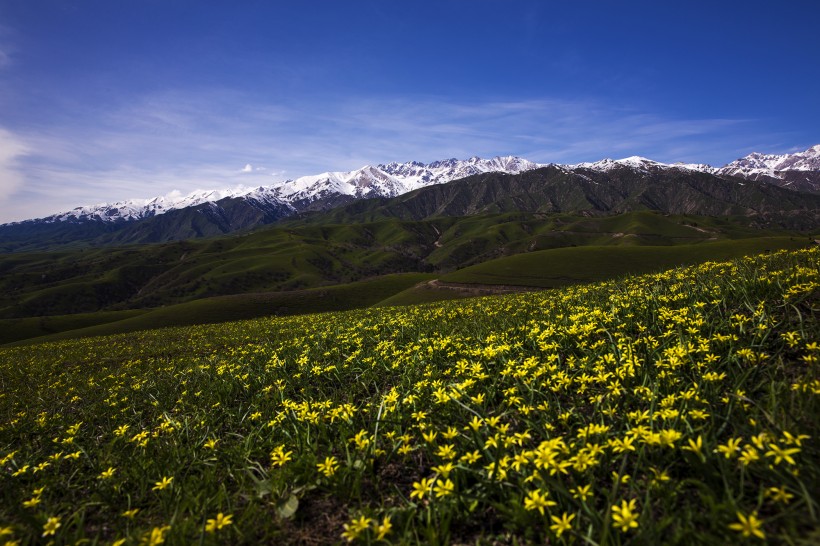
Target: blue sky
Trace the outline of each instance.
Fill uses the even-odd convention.
[[[289,178],[386,162],[516,154],[534,161],[567,163],[640,155],[665,162],[686,161],[721,165],[753,151],[777,153],[802,150],[820,142],[819,3],[814,1],[560,2],[504,0],[368,1],[47,0],[1,0],[0,5],[0,222],[41,216],[84,204],[240,185],[266,185]]]

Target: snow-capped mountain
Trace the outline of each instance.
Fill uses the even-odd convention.
[[[486,160],[476,157],[465,160],[450,159],[438,161],[425,165],[417,162],[403,163],[393,163],[377,166],[383,171],[393,176],[404,178],[408,191],[429,185],[443,183],[473,175],[489,172],[502,172],[515,174],[540,167],[544,165],[534,163],[525,159],[513,156],[505,156]]]
[[[820,144],[798,154],[771,156],[753,154],[719,169],[703,164],[668,164],[637,156],[571,165],[542,165],[517,157],[450,159],[426,164],[418,162],[381,164],[344,172],[327,172],[263,186],[196,192],[82,207],[46,218],[0,225],[0,249],[6,252],[31,251],[81,244],[101,245],[167,242],[229,234],[248,230],[290,218],[301,218],[310,223],[313,214],[343,222],[370,213],[414,220],[440,215],[462,216],[491,211],[566,212],[594,210],[603,213],[649,208],[666,213],[712,215],[756,214],[764,224],[783,211],[781,220],[802,230],[815,224],[820,206],[820,170],[817,166]],[[376,197],[382,200],[344,208],[357,200]],[[329,218],[320,214],[335,209]]]
[[[172,211],[220,201],[229,198],[240,198],[293,211],[308,209],[312,203],[328,201],[332,204],[355,199],[378,197],[393,197],[425,186],[444,183],[471,175],[492,172],[503,172],[515,174],[541,166],[519,157],[508,156],[485,159],[474,157],[467,160],[448,159],[427,164],[412,162],[363,167],[355,171],[343,172],[327,172],[316,175],[306,176],[272,185],[259,187],[239,187],[220,190],[196,191],[186,195],[171,194],[149,199],[134,199],[113,203],[106,203],[80,207],[37,220],[45,223],[91,221],[118,222],[139,220]]]
[[[563,165],[563,167],[571,170],[578,169],[588,169],[601,172],[606,172],[617,168],[626,167],[638,170],[645,171],[661,168],[688,168],[688,166],[683,164],[670,165],[639,156],[632,156],[626,158],[615,160],[607,158],[596,162],[587,162],[569,165]]]
[[[690,171],[704,172],[712,174],[716,174],[718,169],[707,164],[679,163],[670,164],[658,162],[644,157],[635,156],[625,158],[616,160],[609,159],[605,159],[595,162],[588,162],[570,165],[564,165],[563,167],[571,169],[589,169],[597,171],[609,171],[616,168],[627,167],[646,172],[659,169],[682,169]]]
[[[820,145],[816,145],[804,151],[791,154],[774,155],[770,154],[754,153],[736,160],[717,170],[716,174],[723,176],[731,176],[759,182],[766,182],[797,191],[820,193]]]
[[[719,169],[722,174],[739,175],[747,177],[754,175],[764,175],[779,178],[778,173],[786,171],[820,171],[820,144],[812,147],[805,151],[792,154],[782,154],[778,155],[764,154],[755,152],[743,158],[738,159]]]
[[[728,176],[750,180],[765,182],[800,191],[820,192],[820,145],[816,145],[802,152],[776,155],[755,152],[719,168],[704,164],[681,163],[667,164],[638,156],[634,156],[616,160],[605,159],[592,163],[583,163],[561,166],[566,169],[590,169],[595,171],[604,172],[623,167],[645,172],[673,169],[679,169],[707,173],[719,176]]]
[[[485,159],[474,157],[466,160],[448,159],[426,164],[418,162],[379,164],[345,172],[327,172],[260,187],[241,186],[219,190],[196,191],[185,195],[174,193],[149,199],[137,199],[79,207],[41,219],[14,223],[51,223],[64,222],[79,223],[90,221],[109,223],[128,222],[161,215],[167,212],[219,202],[226,199],[243,199],[256,208],[274,212],[279,216],[286,216],[300,211],[323,210],[356,199],[379,197],[394,197],[423,187],[445,183],[472,175],[494,172],[515,174],[545,166],[514,156]],[[703,164],[663,163],[639,156],[556,166],[567,171],[591,170],[604,173],[623,167],[646,173],[678,169],[766,182],[802,191],[820,192],[820,144],[805,151],[792,154],[770,155],[756,152],[718,168]]]
[[[72,221],[74,222],[92,220],[109,222],[138,220],[162,214],[171,211],[219,201],[223,199],[243,197],[253,194],[258,198],[266,200],[277,200],[271,191],[264,188],[251,188],[240,186],[232,189],[196,191],[185,195],[174,193],[149,199],[133,199],[117,202],[78,207],[69,211],[60,213],[41,219],[46,222]]]
[[[427,164],[417,162],[381,164],[377,166],[367,166],[351,172],[329,172],[318,175],[302,177],[295,180],[288,181],[275,188],[275,195],[288,202],[301,203],[312,201],[334,194],[350,196],[356,198],[383,197],[394,197],[422,187],[443,183],[473,175],[491,172],[501,172],[515,174],[542,166],[527,160],[513,156],[484,159],[474,157],[467,160],[448,159]]]

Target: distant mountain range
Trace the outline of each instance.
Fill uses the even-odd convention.
[[[243,199],[255,202],[259,207],[284,215],[307,210],[323,210],[350,200],[377,197],[393,197],[426,186],[443,183],[477,174],[491,172],[520,173],[540,166],[524,159],[510,156],[486,160],[476,157],[466,160],[451,159],[425,164],[419,162],[397,163],[365,167],[349,172],[327,172],[316,175],[306,176],[272,185],[252,188],[245,187],[217,190],[199,190],[183,196],[166,196],[84,206],[43,218],[15,223],[36,222],[81,222],[86,221],[119,222],[140,220],[176,210],[232,199]]]
[[[622,212],[629,210],[654,210],[667,213],[755,215],[767,221],[787,222],[792,227],[812,226],[820,203],[820,144],[800,153],[777,155],[754,153],[719,168],[701,164],[666,164],[639,157],[567,165],[539,164],[514,156],[465,160],[449,159],[426,164],[415,162],[370,166],[348,172],[328,172],[262,187],[201,191],[178,197],[160,197],[81,207],[44,218],[0,225],[0,251],[28,250],[80,243],[103,244],[170,241],[222,234],[349,205],[345,210],[395,211],[412,203],[437,203],[436,207],[423,206],[424,214],[463,215],[496,211],[563,212],[571,211]],[[374,198],[378,200],[357,205],[353,203]],[[809,211],[800,222],[798,211]],[[338,219],[348,213],[338,212]],[[384,199],[396,201],[386,205]]]

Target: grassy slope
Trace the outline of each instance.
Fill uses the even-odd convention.
[[[429,271],[444,272],[479,264],[444,276],[444,281],[548,287],[600,279],[707,259],[720,259],[770,248],[790,248],[792,243],[739,241],[779,233],[749,228],[748,218],[716,218],[636,212],[618,215],[588,217],[570,214],[489,214],[458,218],[441,217],[420,221],[403,221],[393,218],[364,223],[335,224],[308,222],[293,222],[247,234],[186,242],[71,251],[0,255],[0,320],[23,317],[49,317],[1,322],[0,343],[73,330],[77,334],[96,334],[164,325],[216,322],[269,314],[272,306],[284,313],[325,311],[363,306],[356,298],[321,298],[305,289],[336,284],[344,294],[346,284],[391,273]],[[404,293],[384,292],[383,305],[397,305],[466,297],[469,293],[420,285],[403,286]],[[149,317],[97,313],[131,309],[152,310]],[[699,243],[677,251],[661,248]],[[732,242],[728,244],[704,244],[713,239]],[[118,326],[97,326],[105,322],[117,322]],[[226,294],[238,297],[213,300]],[[577,250],[587,246],[607,249]],[[275,291],[276,296],[257,296]]]
[[[145,310],[128,310],[122,311],[103,312],[43,317],[31,317],[15,319],[0,319],[0,345],[23,339],[49,335],[67,331],[89,328],[106,323],[115,322],[136,317],[146,312]]]
[[[370,306],[412,286],[431,278],[429,274],[408,273],[392,275],[343,285],[286,292],[259,293],[213,297],[141,312],[123,312],[123,319],[120,314],[111,315],[115,320],[101,324],[110,315],[106,313],[98,314],[101,320],[96,324],[52,334],[25,340],[23,344],[36,343],[81,337],[107,335],[166,327],[225,322],[267,316],[280,316],[355,309]]]
[[[300,229],[270,229],[247,235],[186,242],[112,248],[87,249],[82,251],[2,255],[0,261],[0,316],[10,317],[66,314],[128,308],[147,308],[184,302],[213,296],[259,292],[296,290],[332,284],[342,284],[391,273],[421,271],[418,257],[435,233],[427,227],[428,234],[414,224],[386,221],[372,225],[304,227]]]
[[[515,255],[486,262],[444,275],[440,279],[445,282],[501,285],[514,285],[549,288],[584,282],[603,280],[631,274],[646,273],[676,266],[714,260],[723,260],[766,251],[803,248],[810,244],[806,238],[774,237],[698,243],[693,245],[662,246],[614,246],[600,247],[596,246],[553,249]]]
[[[393,544],[713,544],[752,543],[815,544],[820,532],[818,484],[820,477],[820,324],[820,249],[765,256],[553,291],[411,307],[280,318],[153,331],[0,350],[0,524],[6,540],[40,544],[48,518],[53,518],[56,544],[166,541],[167,545],[343,543],[343,531],[358,544],[376,544],[379,531]],[[212,534],[205,527],[222,513],[232,520]]]
[[[432,286],[426,282],[415,285],[379,302],[375,307],[400,306],[411,305],[461,299],[475,297],[475,294],[465,291],[454,290],[441,287]]]
[[[242,235],[174,243],[64,251],[0,255],[0,318],[85,313],[94,311],[157,307],[220,295],[296,290],[332,284],[343,284],[390,273],[450,270],[513,254],[551,248],[593,245],[674,245],[708,240],[772,235],[778,232],[751,229],[743,223],[747,219],[725,220],[687,216],[666,216],[644,212],[636,212],[610,217],[584,217],[566,214],[497,214],[458,218],[436,218],[418,222],[389,219],[365,223],[337,224],[291,223]]]
[[[397,306],[465,298],[484,294],[458,288],[446,287],[446,282],[483,285],[511,285],[538,288],[550,288],[613,278],[629,274],[646,273],[680,265],[726,259],[770,250],[801,248],[808,243],[803,239],[781,237],[700,243],[696,245],[577,247],[555,249],[515,255],[490,261],[439,277],[445,284],[437,287],[426,282],[437,276],[432,274],[397,274],[359,282],[315,289],[223,296],[201,299],[124,316],[113,313],[85,314],[81,320],[73,323],[69,316],[53,321],[51,317],[28,319],[11,319],[4,322],[12,327],[1,338],[5,344],[27,339],[25,343],[128,332],[170,326],[214,323],[272,315],[285,315],[344,310],[373,306]]]
[[[430,254],[429,261],[436,265],[462,267],[482,262],[492,258],[537,250],[577,246],[642,245],[666,245],[687,244],[714,239],[730,239],[778,235],[777,231],[752,229],[745,225],[746,218],[731,219],[660,214],[642,211],[611,216],[589,217],[567,214],[533,215],[509,214],[467,217],[444,229],[438,241],[439,247]]]

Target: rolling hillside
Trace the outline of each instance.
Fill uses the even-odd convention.
[[[820,248],[694,266],[550,291],[423,305],[259,319],[0,348],[0,416],[0,530],[8,542],[39,545],[45,528],[53,531],[55,544],[372,544],[593,544],[619,546],[630,544],[817,544],[818,529],[820,338],[817,304],[820,293]]]
[[[808,247],[807,240],[784,237],[768,237],[741,240],[706,242],[695,244],[672,246],[592,246],[552,249],[500,258],[469,267],[441,276],[440,280],[447,283],[502,285],[515,285],[544,288],[550,288],[653,272],[665,269],[710,261],[727,260],[744,256],[781,250],[793,250]]]
[[[20,237],[0,240],[7,252],[0,255],[0,321],[8,321],[1,342],[62,333],[128,331],[147,327],[212,322],[266,315],[433,301],[499,291],[474,285],[508,285],[545,288],[654,271],[662,268],[809,244],[820,228],[820,196],[689,168],[677,168],[639,159],[570,166],[553,165],[511,174],[487,171],[447,183],[435,183],[392,198],[358,199],[325,212],[304,212],[283,220],[283,211],[236,197],[174,210],[117,227],[113,224],[75,223],[72,233],[65,222],[47,224],[39,238],[30,224],[19,224]],[[415,278],[411,275],[427,275],[424,283],[389,280]],[[382,287],[359,297],[369,282]],[[247,232],[250,227],[276,220],[276,224]]]
[[[623,245],[570,247],[536,251],[499,258],[448,273],[408,273],[388,275],[361,281],[301,290],[237,294],[202,298],[155,308],[55,316],[0,319],[0,344],[29,340],[34,343],[89,336],[106,335],[173,326],[215,323],[274,315],[279,316],[374,307],[405,305],[515,292],[539,290],[625,277],[629,275],[655,272],[671,267],[739,257],[785,249],[798,249],[816,245],[803,238],[789,237],[760,237],[734,240],[712,241],[664,246],[639,246]]]
[[[343,284],[394,273],[444,273],[500,257],[546,249],[577,246],[654,246],[687,244],[719,239],[733,239],[779,235],[806,238],[806,233],[778,230],[759,230],[748,226],[745,217],[734,220],[687,216],[663,216],[643,211],[608,217],[514,213],[438,218],[406,222],[395,218],[359,223],[333,224],[303,223],[265,229],[251,234],[210,239],[150,245],[135,245],[43,253],[0,254],[0,318],[15,318],[148,308],[222,295],[289,291]]]
[[[174,326],[184,326],[200,324],[210,324],[269,316],[280,316],[357,309],[371,306],[433,277],[429,274],[406,273],[374,278],[369,280],[322,288],[277,292],[241,294],[198,299],[189,302],[146,310],[119,311],[49,317],[36,317],[0,320],[0,345],[25,339],[35,343],[81,337],[107,335]]]

